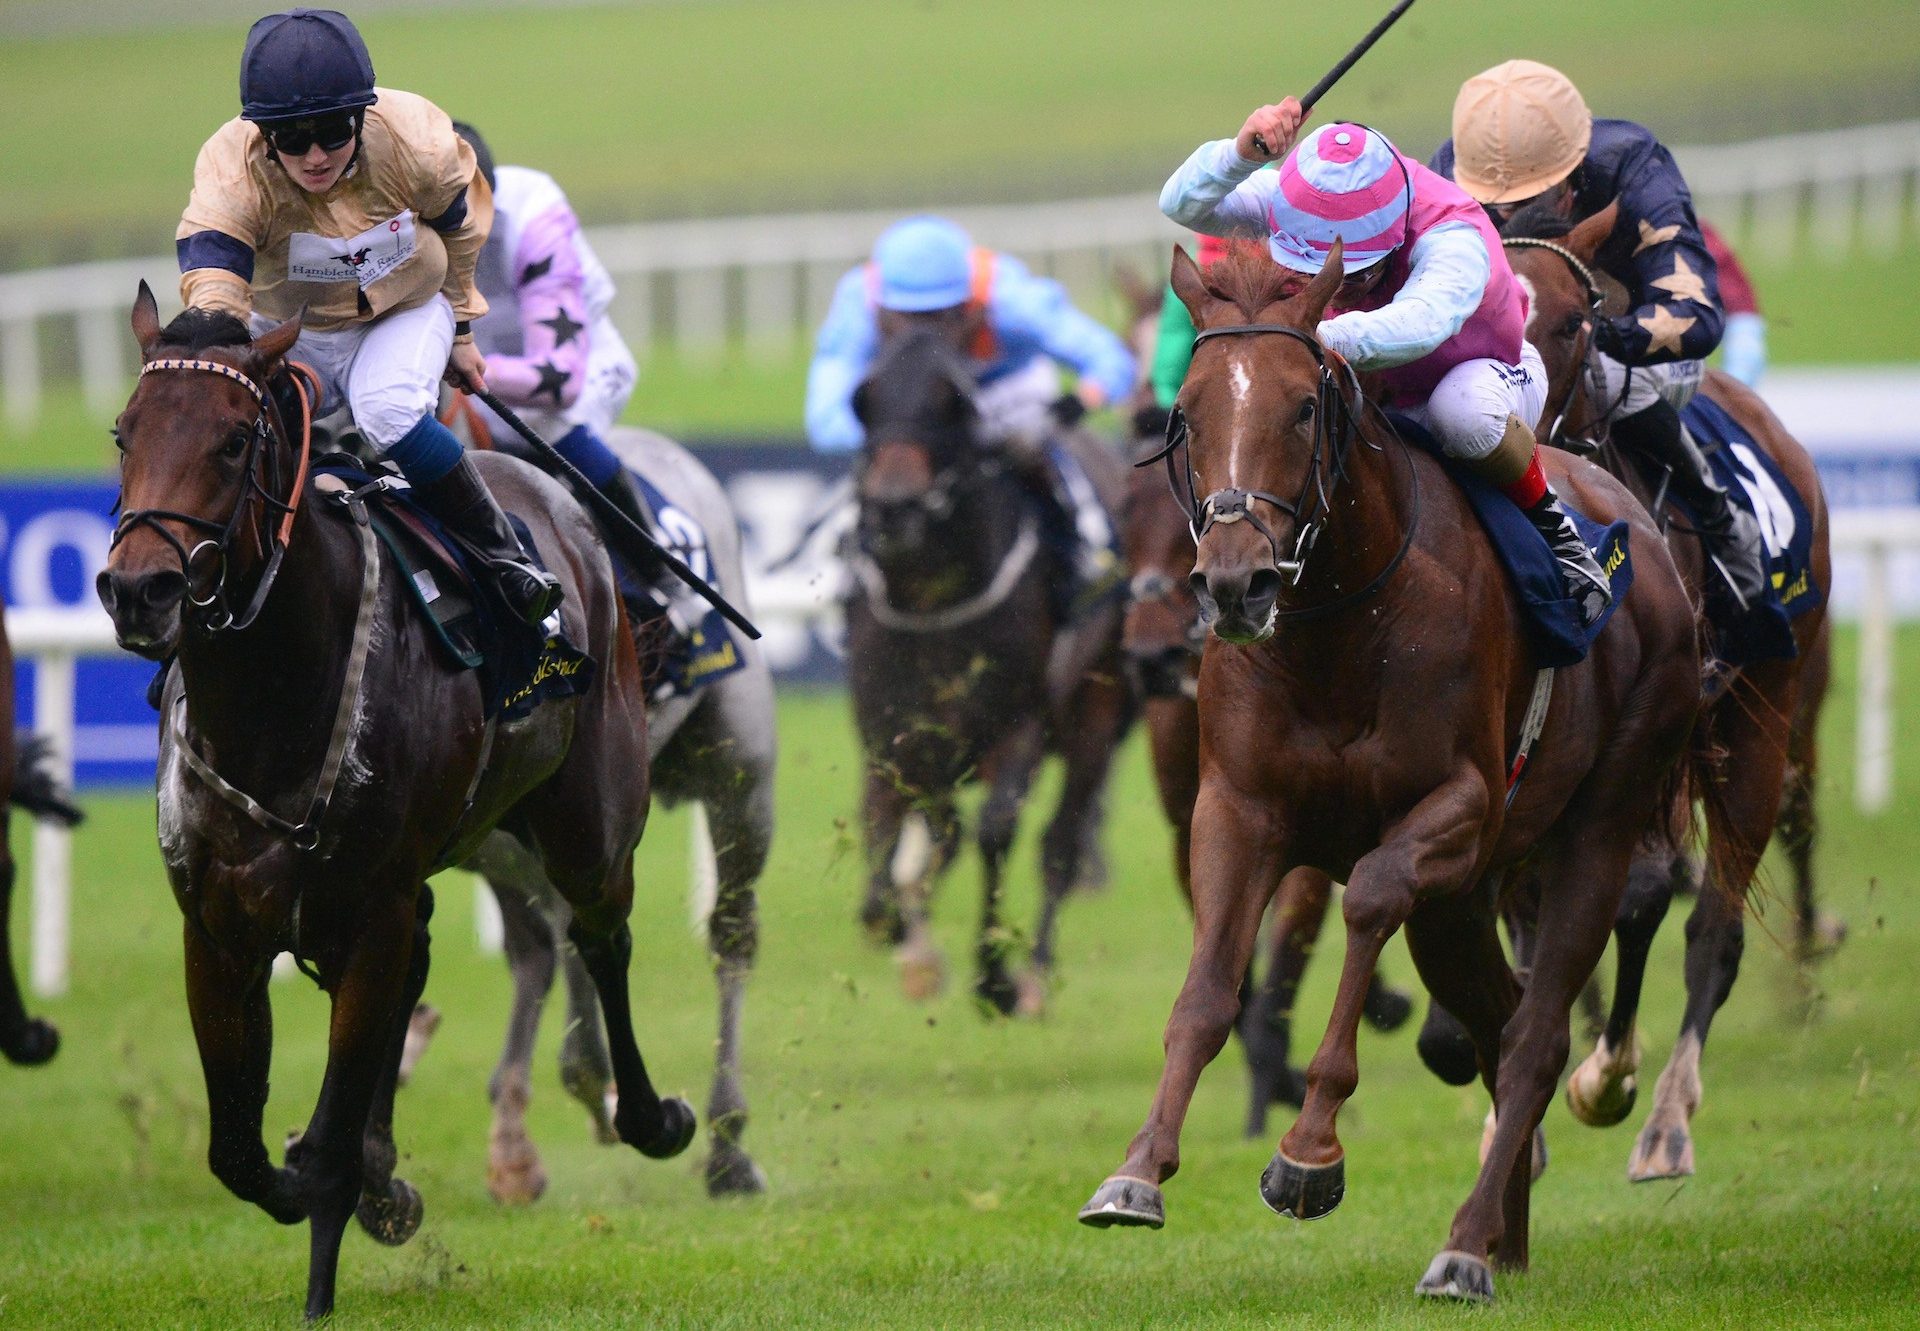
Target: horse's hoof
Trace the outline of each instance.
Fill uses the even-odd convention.
[[[357,1219],[366,1233],[376,1241],[387,1246],[399,1246],[411,1239],[420,1227],[424,1212],[423,1200],[417,1189],[403,1179],[392,1178],[383,1194],[363,1193],[356,1209]]]
[[[1800,961],[1804,964],[1816,962],[1832,954],[1843,944],[1848,935],[1848,926],[1844,920],[1830,912],[1818,911],[1809,931],[1799,942]]]
[[[49,1062],[59,1050],[60,1038],[57,1029],[42,1019],[30,1018],[0,1044],[0,1052],[12,1063],[19,1066],[37,1066]]]
[[[697,1131],[696,1115],[687,1101],[679,1097],[666,1097],[660,1101],[662,1123],[658,1132],[648,1141],[635,1143],[637,1149],[644,1155],[653,1159],[670,1159],[682,1153],[692,1141]]]
[[[1416,1042],[1417,1051],[1424,1065],[1445,1084],[1464,1087],[1479,1077],[1477,1056],[1471,1038],[1460,1023],[1436,1004],[1432,1004]]]
[[[610,1083],[604,1091],[598,1108],[588,1107],[597,1144],[605,1146],[614,1146],[620,1144],[620,1138],[614,1122],[618,1104],[617,1087]]]
[[[1001,966],[997,965],[981,974],[975,985],[974,996],[983,1016],[991,1018],[995,1016],[1008,1017],[1015,1015],[1020,1001],[1019,987]]]
[[[1610,1074],[1611,1060],[1603,1049],[1596,1049],[1569,1077],[1565,1093],[1566,1103],[1573,1116],[1584,1124],[1594,1127],[1610,1127],[1624,1121],[1632,1111],[1637,1097],[1637,1076],[1631,1073],[1617,1079]]]
[[[767,1176],[747,1154],[736,1147],[724,1150],[716,1148],[707,1161],[705,1168],[705,1184],[709,1196],[715,1198],[755,1196],[764,1193],[767,1187]]]
[[[1438,1254],[1416,1286],[1416,1294],[1424,1297],[1490,1305],[1494,1300],[1493,1278],[1491,1269],[1487,1262],[1464,1252],[1444,1250]]]
[[[1409,995],[1382,983],[1376,983],[1368,989],[1363,1005],[1363,1018],[1375,1029],[1386,1034],[1395,1031],[1406,1023],[1413,1011],[1413,1000]]]
[[[546,1190],[549,1180],[538,1153],[529,1139],[522,1136],[515,1142],[504,1143],[496,1141],[491,1149],[487,1174],[487,1189],[494,1200],[503,1205],[529,1205],[539,1200]]]
[[[926,939],[904,943],[896,949],[895,958],[903,994],[909,1001],[920,1002],[931,1001],[944,991],[946,980],[945,959],[939,948]]]
[[[402,1086],[408,1084],[418,1063],[426,1051],[442,1020],[442,1015],[436,1008],[423,1002],[418,1004],[411,1016],[404,1038],[398,1073],[398,1084]]]
[[[1105,1180],[1077,1216],[1081,1223],[1097,1228],[1130,1227],[1163,1228],[1165,1221],[1164,1199],[1160,1188],[1144,1180],[1117,1174]]]
[[[1266,1204],[1279,1215],[1302,1220],[1312,1220],[1324,1217],[1338,1207],[1344,1196],[1344,1157],[1324,1165],[1301,1164],[1277,1151],[1260,1178],[1260,1193]]]
[[[1691,1136],[1685,1123],[1666,1128],[1650,1120],[1637,1138],[1628,1169],[1628,1178],[1634,1183],[1688,1177],[1694,1174],[1695,1168]]]
[[[905,935],[904,924],[897,908],[870,897],[863,903],[859,918],[861,925],[871,942],[877,946],[888,946],[900,944]]]
[[[1026,1019],[1038,1019],[1045,1016],[1049,995],[1049,987],[1046,977],[1037,970],[1028,969],[1021,972],[1016,980],[1017,997],[1013,1016]]]

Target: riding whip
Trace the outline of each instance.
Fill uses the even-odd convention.
[[[750,638],[758,641],[763,635],[747,617],[727,601],[725,597],[603,494],[574,466],[493,393],[483,390],[473,394],[563,475],[576,483],[576,490],[606,518],[628,557],[642,563],[652,558],[659,561]]]
[[[1412,5],[1415,0],[1401,0],[1335,65],[1301,98],[1302,118],[1311,112],[1314,106]],[[1263,136],[1256,134],[1254,142],[1264,155],[1269,152]]]

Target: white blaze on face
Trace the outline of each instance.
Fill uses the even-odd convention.
[[[1526,301],[1527,319],[1525,327],[1525,334],[1529,341],[1534,341],[1533,334],[1539,315],[1539,303],[1534,286],[1528,278],[1516,273],[1515,279],[1525,293]]]
[[[1234,441],[1228,462],[1227,485],[1239,486],[1243,483],[1239,465],[1240,444],[1250,430],[1251,376],[1241,355],[1236,354],[1229,367],[1229,391],[1233,404],[1232,421],[1229,427],[1229,437]]]

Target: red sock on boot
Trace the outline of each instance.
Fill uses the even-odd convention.
[[[1503,493],[1525,512],[1539,504],[1549,491],[1537,445],[1532,454],[1526,472],[1516,481],[1501,487]]]

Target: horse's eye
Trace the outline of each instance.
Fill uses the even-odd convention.
[[[1301,404],[1296,415],[1296,425],[1304,426],[1309,424],[1313,421],[1316,410],[1316,402],[1312,399],[1306,399]]]
[[[224,440],[218,453],[222,459],[231,460],[237,459],[245,454],[252,438],[252,430],[243,428],[235,430]]]
[[[110,428],[109,434],[117,451],[124,453],[126,448],[126,442],[118,426]]]
[[[1586,322],[1579,314],[1569,314],[1558,331],[1559,336],[1564,339],[1571,339],[1577,336]]]

